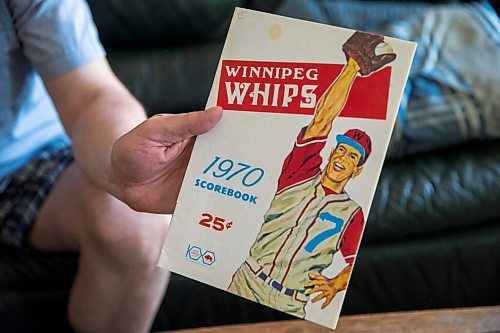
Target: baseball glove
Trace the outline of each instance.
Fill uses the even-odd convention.
[[[375,49],[377,45],[383,42],[384,37],[380,35],[376,35],[360,31],[356,31],[346,42],[342,47],[342,49],[345,54],[347,59],[353,58],[361,68],[360,72],[364,76],[376,71],[387,64],[391,62],[396,58],[396,54],[390,53],[375,55]]]

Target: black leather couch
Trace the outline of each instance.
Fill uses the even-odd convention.
[[[374,201],[342,313],[346,314],[500,304],[500,140],[474,142],[386,161]],[[175,113],[203,109],[213,77],[234,5],[268,11],[279,10],[280,1],[201,1],[191,0],[167,1],[91,0],[90,4],[112,67],[128,87],[144,104],[150,113],[161,112]],[[0,332],[70,331],[66,316],[67,295],[76,271],[78,257],[74,254],[50,254],[0,248]],[[286,315],[183,277],[174,274],[155,322],[153,330],[160,330],[292,318]]]

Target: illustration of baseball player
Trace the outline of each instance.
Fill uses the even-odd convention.
[[[322,159],[320,153],[325,145],[334,120],[342,110],[348,97],[350,89],[358,74],[367,76],[394,60],[396,56],[384,41],[385,37],[356,31],[342,47],[348,61],[342,71],[318,102],[312,121],[300,131],[292,150],[284,162],[275,195],[265,216],[261,228],[246,260],[234,274],[228,291],[299,317],[305,318],[305,307],[311,294],[315,294],[312,303],[323,300],[322,309],[327,307],[338,292],[346,289],[364,224],[362,208],[348,196],[344,189],[349,180],[359,175],[372,150],[370,137],[363,130],[351,129],[336,137],[337,145],[332,151],[327,165],[321,170]],[[340,251],[347,265],[336,277],[329,278],[321,274],[332,262],[334,254]],[[385,46],[386,53],[376,55],[376,47]]]

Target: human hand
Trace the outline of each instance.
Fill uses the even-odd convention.
[[[153,213],[172,213],[174,209],[180,188],[192,150],[195,136],[202,134],[212,129],[222,116],[222,107],[214,107],[203,111],[175,115],[165,114],[156,115],[146,120],[114,142],[111,153],[111,181],[117,189],[118,197],[135,210]]]
[[[347,59],[353,58],[359,66],[362,75],[367,75],[378,70],[387,64],[391,62],[396,58],[396,54],[394,54],[390,45],[386,43],[384,44],[384,36],[367,33],[365,32],[357,31],[343,44],[342,49],[345,54]],[[376,49],[379,44],[384,46],[382,54],[377,54]]]
[[[308,273],[308,276],[311,281],[308,282],[304,285],[307,289],[305,293],[308,295],[319,292],[319,294],[312,299],[312,303],[315,303],[323,299],[326,299],[321,306],[322,310],[326,308],[331,302],[338,292],[346,289],[350,274],[351,270],[351,266],[347,266],[341,273],[334,278],[330,279],[322,275],[318,275],[313,273]]]

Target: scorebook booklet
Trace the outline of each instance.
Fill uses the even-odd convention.
[[[237,8],[233,17],[208,101],[207,106],[221,105],[225,111],[222,119],[212,131],[197,138],[159,262],[159,266],[265,305],[331,328],[335,328],[378,179],[416,46],[414,43],[372,34]]]

